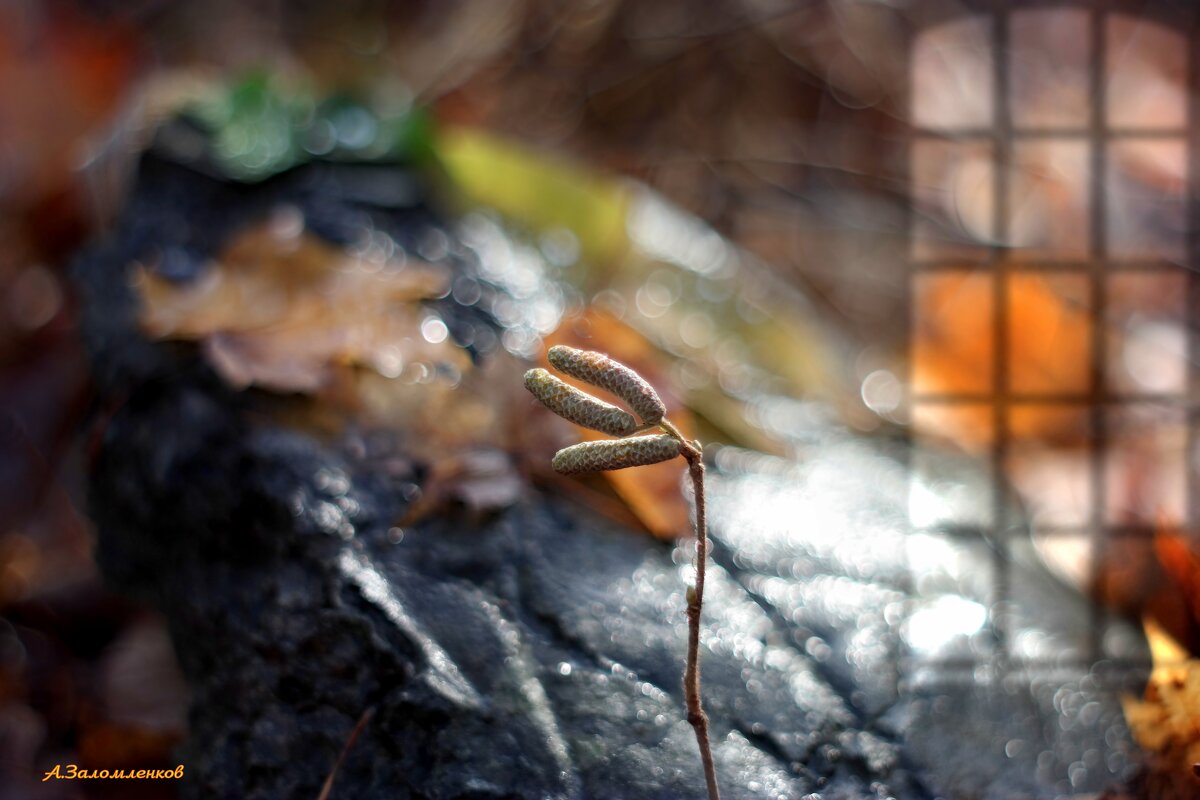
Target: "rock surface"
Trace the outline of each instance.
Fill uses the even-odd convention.
[[[381,455],[368,437],[324,443],[252,413],[253,399],[224,387],[192,348],[146,341],[136,332],[128,264],[155,249],[182,281],[195,274],[233,231],[282,202],[300,207],[310,228],[334,241],[351,240],[364,219],[388,228],[402,245],[441,223],[422,206],[382,207],[353,197],[341,167],[310,165],[251,188],[222,183],[149,155],[120,227],[78,264],[87,339],[103,409],[92,470],[92,510],[99,527],[98,557],[110,581],[163,609],[194,694],[183,797],[316,797],[356,722],[371,708],[373,715],[336,776],[333,798],[693,798],[703,796],[703,779],[679,684],[685,643],[686,552],[619,528],[582,508],[529,487],[520,503],[488,519],[446,511],[402,532],[392,529],[427,474],[419,453]],[[1013,563],[1011,580],[1027,588],[1002,608],[995,606],[987,542],[906,533],[907,476],[895,454],[813,422],[804,466],[726,450],[717,453],[709,487],[714,557],[707,600],[703,676],[722,789],[726,798],[1004,798],[1094,792],[1128,777],[1137,760],[1114,691],[1120,684],[1102,666],[1021,670],[995,658],[989,623],[1006,614],[1009,635],[1032,635],[1048,653],[1066,653],[1090,618],[1083,601],[1032,564]],[[973,623],[930,644],[919,616],[948,608]],[[986,658],[961,669],[939,657],[955,651]]]

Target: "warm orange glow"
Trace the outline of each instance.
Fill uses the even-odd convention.
[[[914,287],[913,390],[920,393],[987,393],[993,389],[993,336],[992,277],[984,272],[956,271],[923,275],[917,278]]]
[[[1089,291],[1087,278],[1077,275],[1047,276],[1027,273],[1010,276],[1007,285],[1008,378],[1010,391],[1019,394],[1086,394],[1089,388],[1091,367],[1089,354],[1091,334]],[[1053,431],[1056,426],[1038,424],[1030,428],[1026,419],[1025,434],[1032,434],[1039,430]]]

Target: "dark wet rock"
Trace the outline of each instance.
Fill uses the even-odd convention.
[[[91,497],[99,532],[98,557],[109,580],[164,611],[193,697],[183,797],[315,797],[358,719],[375,711],[337,776],[333,798],[696,798],[704,785],[681,688],[687,555],[531,488],[520,503],[489,519],[442,513],[396,536],[389,532],[426,474],[420,453],[392,452],[371,438],[322,443],[251,414],[254,394],[228,391],[189,347],[144,341],[133,328],[134,299],[124,272],[130,261],[177,248],[201,261],[237,228],[260,219],[279,202],[296,205],[333,238],[352,242],[367,220],[415,250],[438,222],[406,193],[378,195],[352,182],[345,197],[319,164],[249,187],[228,185],[150,157],[120,229],[78,264],[89,345],[101,395]],[[907,475],[887,449],[823,428],[797,433],[807,443],[803,466],[722,450],[709,474],[715,564],[710,575],[702,672],[721,781],[726,798],[1041,797],[1096,791],[1126,777],[1137,761],[1108,673],[1067,661],[1057,669],[1021,670],[1000,656],[987,541],[906,533]],[[1050,653],[1070,649],[1091,618],[1082,600],[1032,564],[1013,564],[1030,590],[1004,607],[1010,636],[1029,633]],[[959,627],[947,632],[920,627],[947,607]],[[492,324],[483,316],[449,318],[450,327]],[[974,658],[966,668],[942,657]]]

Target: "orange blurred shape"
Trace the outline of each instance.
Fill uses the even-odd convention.
[[[1104,605],[1125,616],[1152,620],[1163,632],[1193,657],[1200,655],[1200,554],[1185,533],[1171,529],[1166,512],[1159,512],[1154,535],[1110,535],[1101,550],[1099,568],[1095,579],[1094,594]]]
[[[581,315],[566,319],[546,341],[546,348],[559,344],[603,352],[641,374],[656,390],[667,406],[667,417],[688,439],[693,436],[693,420],[669,381],[657,350],[639,333],[611,315],[597,310],[589,310]],[[690,505],[682,490],[681,478],[686,470],[683,459],[674,459],[660,464],[600,473],[638,520],[656,537],[670,539],[688,535],[690,531]],[[601,390],[554,371],[542,353],[541,364],[572,385],[595,395],[605,395]],[[582,440],[610,439],[606,434],[575,426]],[[600,397],[612,401],[607,395]]]
[[[994,310],[992,277],[983,271],[955,271],[922,274],[915,279],[914,294],[913,391],[923,394],[988,394],[993,388],[993,350]]]
[[[1157,609],[1162,603],[1153,605],[1147,610],[1156,616],[1172,637],[1183,644],[1193,656],[1200,655],[1200,555],[1185,536],[1160,529],[1154,535],[1154,552],[1167,580],[1160,583],[1158,591],[1173,598],[1167,609]],[[1173,614],[1165,613],[1168,609],[1173,610]],[[1200,717],[1200,707],[1195,711]]]
[[[995,345],[997,280],[1005,280],[1006,310],[1004,328],[1007,343],[1007,389],[1014,394],[1087,394],[1090,381],[1089,343],[1091,338],[1086,279],[1075,276],[1046,276],[1024,272],[1000,277],[976,269],[926,273],[917,278],[914,288],[913,390],[919,395],[971,395],[982,401],[999,392],[996,384]],[[1079,425],[1063,426],[1063,415],[1046,405],[1046,413],[1024,413],[1009,434],[1018,439],[1052,439],[1078,435]],[[976,449],[989,437],[986,431],[961,423],[974,418],[946,419],[945,435],[968,449]]]
[[[1090,378],[1090,323],[1087,312],[1088,280],[1082,276],[1045,276],[1025,273],[1013,275],[1007,283],[1008,303],[1007,333],[1010,351],[1008,378],[1010,391],[1019,393],[1066,394],[1082,395],[1088,391]],[[1035,425],[1025,432],[1032,435],[1057,429],[1051,419],[1035,419]]]

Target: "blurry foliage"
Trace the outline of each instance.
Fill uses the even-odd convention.
[[[1200,776],[1200,660],[1185,658],[1186,652],[1163,629],[1150,620],[1145,625],[1155,666],[1142,699],[1122,698],[1125,717],[1137,741],[1149,754],[1147,773],[1141,777],[1142,787],[1141,795],[1159,800],[1180,800],[1195,797]]]
[[[628,252],[629,244],[625,228],[630,205],[629,188],[615,179],[558,158],[550,157],[476,129],[447,127],[438,132],[435,150],[452,184],[456,202],[493,208],[530,229],[543,231],[565,228],[577,237],[583,258],[594,264],[607,265]]]
[[[267,72],[256,72],[226,86],[216,85],[208,94],[185,107],[184,115],[209,133],[210,154],[225,177],[243,181],[258,181],[313,159],[336,161],[419,161],[428,157],[431,145],[431,128],[428,114],[406,102],[392,103],[390,107],[358,101],[346,93],[318,101],[311,93]]]

